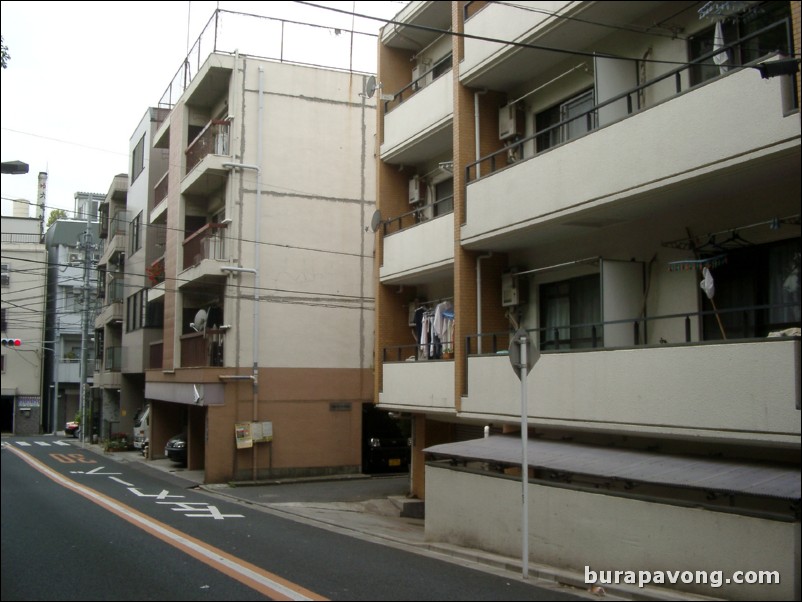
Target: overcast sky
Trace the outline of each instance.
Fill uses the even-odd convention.
[[[106,193],[115,174],[127,173],[129,140],[148,107],[157,103],[216,8],[378,34],[381,22],[373,20],[353,20],[352,16],[290,2],[191,1],[129,2],[28,2],[3,0],[0,4],[3,42],[11,56],[7,68],[2,70],[0,87],[2,120],[2,160],[29,163],[28,175],[2,175],[2,215],[11,215],[12,199],[36,200],[38,173],[48,172],[45,219],[54,208],[65,209],[72,218],[75,192]],[[312,3],[390,19],[402,9],[407,2],[347,1]],[[247,54],[261,54],[247,49],[249,34],[263,40],[273,38],[267,20],[249,19],[253,23],[260,23],[255,31],[235,31],[233,16],[224,32],[240,51]],[[318,37],[306,47],[325,57],[332,53],[325,47],[327,34],[334,40],[341,32],[313,29]],[[375,72],[375,45],[372,52],[360,52],[360,63],[352,65],[357,71]]]

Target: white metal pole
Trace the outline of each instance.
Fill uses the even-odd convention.
[[[520,363],[521,399],[521,433],[522,455],[521,471],[522,491],[522,579],[528,579],[529,550],[528,539],[528,422],[527,369],[528,362],[527,351],[528,338],[524,334],[520,339]]]

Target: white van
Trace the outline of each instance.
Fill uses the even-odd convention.
[[[150,404],[146,404],[144,408],[137,415],[134,420],[133,447],[139,450],[146,456],[149,444],[150,434],[150,426],[151,408]]]

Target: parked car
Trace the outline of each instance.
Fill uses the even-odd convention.
[[[78,437],[80,432],[80,423],[76,421],[71,421],[66,423],[65,430],[66,436]]]
[[[134,420],[133,441],[133,447],[141,451],[143,455],[147,456],[149,444],[150,428],[150,421],[151,407],[149,403],[137,415]]]
[[[187,460],[187,439],[186,434],[182,433],[171,437],[167,442],[164,452],[168,459],[181,464],[186,464]]]
[[[411,445],[410,430],[411,424],[408,418],[400,418],[385,411],[376,409],[372,404],[364,404],[363,409],[363,444],[362,457],[363,473],[408,472],[411,459]]]

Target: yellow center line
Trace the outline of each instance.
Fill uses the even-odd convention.
[[[83,485],[55,471],[29,454],[10,445],[6,448],[53,481],[77,493],[172,546],[186,553],[207,565],[274,600],[309,600],[324,601],[328,599],[274,574],[181,532],[122,503]]]

